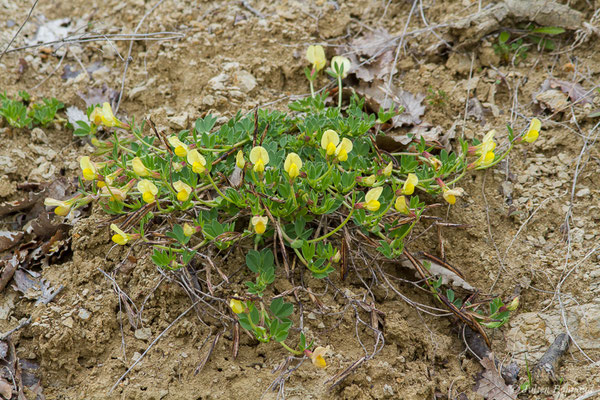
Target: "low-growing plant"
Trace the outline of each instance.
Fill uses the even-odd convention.
[[[502,31],[498,36],[497,42],[493,44],[494,52],[506,63],[510,63],[517,65],[528,57],[528,49],[532,44],[536,45],[539,51],[547,50],[552,51],[556,49],[556,42],[550,36],[558,35],[565,32],[564,28],[550,26],[538,27],[530,23],[522,26],[521,35],[515,39],[511,40],[511,34],[507,31]]]
[[[40,103],[30,103],[31,98],[29,94],[23,90],[18,93],[19,98],[12,99],[7,96],[5,92],[0,95],[0,116],[11,126],[17,128],[30,128],[34,126],[46,126],[50,123],[55,120],[57,112],[65,107],[63,103],[54,98],[48,99],[44,98]]]
[[[501,161],[518,142],[534,142],[540,130],[540,121],[534,118],[525,133],[516,137],[509,128],[507,150],[496,155],[495,131],[488,132],[481,142],[459,140],[457,151],[448,151],[415,136],[405,152],[383,153],[374,145],[379,126],[396,114],[390,110],[375,115],[365,112],[364,100],[354,96],[343,110],[340,98],[336,108],[326,105],[328,93],[316,94],[289,104],[290,112],[258,110],[248,115],[238,114],[218,127],[212,114],[196,120],[192,129],[164,135],[156,130],[146,135],[146,124],[124,123],[114,116],[109,104],[88,109],[89,121],[78,121],[77,135],[89,135],[96,149],[94,155],[80,157],[81,175],[79,195],[65,201],[45,199],[58,215],[67,215],[71,210],[94,201],[110,214],[128,214],[127,223],[111,225],[112,239],[117,245],[144,244],[152,248],[152,261],[161,268],[177,270],[191,263],[201,249],[210,246],[223,250],[240,243],[247,243],[246,263],[250,279],[246,282],[247,293],[230,297],[229,306],[241,325],[262,342],[278,342],[291,353],[310,357],[316,366],[325,367],[325,347],[313,348],[313,341],[307,342],[304,332],[300,331],[294,347],[289,345],[294,307],[279,297],[269,298],[270,286],[278,276],[291,274],[291,264],[299,263],[316,279],[326,278],[339,267],[343,257],[336,238],[344,229],[359,233],[379,241],[378,251],[391,260],[403,254],[405,238],[429,208],[419,195],[441,196],[447,204],[454,204],[465,191],[456,185],[468,171],[489,168]],[[481,321],[492,328],[507,320],[505,307],[498,298],[487,317],[481,314]],[[312,88],[319,71],[325,67],[321,59],[322,50],[312,48],[307,55],[313,67],[306,73]],[[337,79],[340,94],[343,75],[351,69],[348,61],[337,59],[329,73]],[[451,290],[442,295],[441,281],[427,284],[435,295],[461,307]],[[100,140],[95,134],[100,127],[113,133],[106,139]],[[275,242],[281,254],[277,257],[269,247]],[[334,226],[320,225],[324,217]]]

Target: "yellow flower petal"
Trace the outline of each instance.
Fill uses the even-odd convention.
[[[307,50],[306,57],[308,61],[312,64],[313,68],[318,71],[324,68],[326,64],[326,59],[324,49],[321,45],[310,45]]]
[[[188,151],[188,146],[184,143],[180,141],[178,137],[174,136],[172,136],[168,138],[169,143],[174,149],[175,154],[180,157],[182,157],[182,158],[186,156]]]
[[[444,188],[443,191],[443,196],[446,201],[451,205],[455,204],[457,195],[459,197],[463,195],[465,191],[461,188],[457,188],[453,189]]]
[[[365,201],[368,203],[373,200],[378,200],[381,195],[383,191],[383,187],[379,187],[373,188],[368,191],[365,196]]]
[[[119,120],[114,116],[110,103],[106,102],[103,103],[103,104],[101,116],[102,122],[106,127],[111,127],[120,126],[121,124]]]
[[[335,154],[339,161],[346,161],[348,157],[348,153],[352,151],[353,147],[353,142],[346,138],[343,138],[341,142],[337,147],[335,153]]]
[[[187,161],[192,167],[193,172],[199,174],[203,173],[206,169],[207,164],[206,159],[195,149],[191,149],[187,154]]]
[[[144,165],[142,161],[139,157],[135,157],[132,161],[132,166],[135,173],[140,177],[144,177],[150,175],[149,171],[148,170]]]
[[[250,160],[253,164],[255,164],[260,160],[262,160],[263,164],[265,165],[269,163],[269,155],[267,151],[264,147],[260,146],[255,146],[251,151],[249,156]]]
[[[80,168],[81,166],[83,176],[85,180],[92,180],[96,179],[97,175],[97,171],[95,166],[94,165],[90,160],[89,156],[85,156],[80,158]]]
[[[402,213],[404,214],[408,214],[409,210],[407,202],[405,196],[400,196],[396,199],[394,207],[397,211]]]
[[[239,314],[244,312],[244,305],[242,301],[235,299],[231,299],[230,302],[230,307],[235,314]]]
[[[403,186],[402,193],[406,195],[410,195],[414,193],[415,186],[417,185],[419,181],[417,176],[413,173],[409,173],[405,182]]]
[[[120,245],[124,245],[131,239],[131,235],[128,234],[119,229],[117,225],[113,224],[111,224],[109,228],[115,232],[115,235],[112,236],[112,241]]]
[[[183,202],[188,200],[190,196],[192,189],[189,185],[185,183],[180,180],[179,180],[175,182],[174,181],[173,186],[178,193],[177,192],[177,197],[179,201]]]
[[[239,150],[236,155],[236,164],[238,168],[243,169],[245,165],[245,161],[244,156],[242,150]]]
[[[268,218],[264,216],[253,216],[251,220],[251,222],[257,234],[262,234],[266,231],[266,227],[268,222]]]
[[[303,164],[301,158],[297,154],[292,152],[292,153],[288,154],[284,163],[284,170],[287,172],[291,179],[293,179],[299,175],[299,171],[302,167]]]
[[[144,179],[139,181],[137,185],[137,189],[142,193],[142,197],[145,203],[152,203],[155,201],[155,197],[158,192],[158,188],[149,180]]]
[[[185,236],[189,237],[196,233],[196,229],[191,225],[187,223],[184,223],[183,228],[183,232]]]
[[[326,368],[327,365],[324,356],[327,354],[328,350],[327,348],[319,346],[311,353],[310,357],[314,365],[318,367],[319,368]]]
[[[330,156],[334,154],[336,150],[336,147],[339,143],[339,135],[333,130],[326,130],[323,134],[321,141],[321,147],[326,150],[326,155]]]
[[[391,176],[393,169],[393,162],[389,162],[389,164],[384,168],[382,172],[384,176],[388,177]]]

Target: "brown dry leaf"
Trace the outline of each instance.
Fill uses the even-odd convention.
[[[0,252],[5,251],[17,245],[22,239],[24,234],[22,232],[0,231]]]
[[[12,385],[7,382],[4,378],[0,378],[0,395],[4,397],[2,398],[8,399],[12,398]]]
[[[396,88],[392,86],[390,90],[386,90],[384,81],[376,80],[371,84],[362,82],[355,88],[356,92],[365,98],[368,105],[374,112],[378,112],[382,108],[387,110],[392,107],[397,108],[400,106],[405,109],[402,113],[392,118],[392,127],[398,127],[405,125],[417,125],[421,123],[420,117],[425,113],[425,107],[422,103],[425,98],[425,94],[413,94],[400,88]]]
[[[348,50],[348,56],[355,68],[352,71],[360,81],[371,82],[376,79],[382,79],[397,71],[393,62],[395,45],[393,39],[385,29],[380,28],[373,31],[362,37],[353,40],[350,44]]]
[[[539,91],[534,94],[534,101],[539,101],[548,105],[548,102],[540,98],[540,97],[544,98],[552,96],[555,100],[555,102],[559,102],[560,97],[560,104],[557,105],[562,107],[563,99],[566,105],[568,99],[579,104],[591,104],[593,100],[591,94],[580,85],[575,82],[560,80],[553,78],[547,78],[542,84]],[[561,111],[552,106],[548,106],[554,111]]]
[[[484,368],[484,371],[479,378],[474,388],[475,391],[486,399],[493,400],[513,400],[517,398],[515,390],[512,386],[508,386],[496,368],[494,360],[488,357],[484,357],[480,362]]]
[[[454,272],[439,264],[429,259],[418,257],[418,261],[422,261],[426,260],[430,265],[429,272],[436,278],[441,277],[444,286],[450,284],[455,287],[461,287],[466,290],[474,292],[476,289],[462,278]],[[415,270],[415,276],[420,277],[412,263],[407,259],[401,260],[401,265],[407,268]]]

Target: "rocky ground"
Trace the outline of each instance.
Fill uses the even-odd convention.
[[[600,358],[600,228],[600,156],[598,150],[598,118],[592,115],[599,104],[600,52],[597,33],[600,27],[589,1],[573,1],[563,19],[546,25],[565,24],[566,33],[555,37],[556,49],[543,51],[530,43],[524,61],[494,53],[500,31],[516,32],[520,22],[528,20],[544,26],[537,16],[508,7],[506,17],[489,24],[490,1],[369,1],[195,2],[180,1],[39,2],[11,49],[88,33],[104,35],[93,41],[47,44],[7,53],[0,61],[0,89],[12,96],[24,89],[35,97],[52,97],[84,111],[87,101],[117,99],[125,77],[118,115],[123,119],[151,117],[160,129],[177,130],[189,127],[195,119],[211,111],[222,123],[239,111],[250,112],[255,106],[285,110],[291,97],[308,94],[304,54],[308,44],[323,43],[328,56],[351,51],[353,41],[381,29],[388,33],[391,50],[390,66],[399,47],[393,84],[415,94],[423,94],[422,127],[449,138],[478,137],[495,128],[500,142],[507,137],[507,123],[520,133],[535,114],[544,122],[540,138],[532,145],[516,147],[509,157],[490,171],[469,173],[461,184],[469,194],[452,207],[437,210],[437,215],[461,228],[441,228],[446,258],[460,268],[474,288],[508,299],[520,289],[520,307],[507,326],[490,332],[494,353],[505,363],[516,361],[525,380],[527,366],[539,359],[558,334],[569,331],[573,341],[558,370],[559,386],[537,384],[520,398],[577,398],[600,386],[597,363]],[[111,245],[106,215],[95,206],[88,215],[78,215],[69,231],[71,253],[47,260],[37,271],[52,288],[64,287],[46,305],[8,285],[0,295],[0,332],[6,332],[31,317],[31,323],[12,334],[11,342],[34,384],[24,389],[29,398],[72,399],[148,399],[329,398],[368,399],[479,398],[473,387],[482,366],[467,354],[453,317],[429,315],[414,308],[381,281],[362,285],[359,276],[370,262],[357,258],[356,272],[347,281],[331,278],[338,291],[328,289],[327,282],[310,282],[324,309],[307,302],[302,314],[307,331],[331,348],[329,368],[317,371],[308,361],[284,376],[279,368],[286,359],[284,349],[256,343],[243,334],[238,358],[231,358],[231,331],[222,332],[218,321],[203,321],[192,310],[172,324],[192,304],[181,288],[153,265],[141,248],[132,252]],[[78,157],[93,152],[92,146],[61,124],[39,130],[0,128],[0,203],[23,199],[31,189],[30,185],[78,175]],[[30,11],[19,2],[0,0],[0,47],[4,49]],[[430,295],[398,279],[413,280],[413,273],[392,262],[383,268],[397,290],[417,302],[437,307]],[[437,253],[438,231],[427,223],[417,228],[410,238],[411,249]],[[366,325],[357,321],[371,316],[350,300],[368,298],[381,313],[385,343]],[[336,375],[366,355],[377,354],[340,382]],[[171,327],[122,381],[117,381],[167,327]],[[244,258],[238,250],[220,268],[233,272]],[[19,217],[13,214],[0,218],[0,230],[10,230]],[[195,374],[213,343],[217,343],[203,369]],[[132,42],[114,34],[145,34]],[[278,292],[290,289],[284,279],[276,284]],[[140,318],[134,325],[127,320],[131,310]],[[244,290],[241,277],[230,288]],[[321,76],[318,87],[328,84],[328,78]],[[403,126],[396,131],[408,131],[415,126]],[[124,73],[129,52],[132,60]]]

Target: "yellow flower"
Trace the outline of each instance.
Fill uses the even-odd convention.
[[[97,178],[97,171],[95,166],[90,160],[89,156],[85,156],[80,159],[80,168],[81,166],[83,176],[85,180],[93,180]]]
[[[188,200],[190,196],[192,189],[189,185],[185,183],[180,180],[179,180],[175,182],[174,181],[173,186],[178,193],[177,194],[177,199],[182,202],[184,202]]]
[[[238,168],[243,169],[245,165],[245,161],[244,157],[243,152],[242,150],[239,150],[236,155],[236,164]]]
[[[407,202],[405,196],[398,196],[395,202],[394,206],[397,211],[404,214],[408,214],[409,210]]]
[[[495,153],[492,151],[488,151],[490,152],[482,153],[478,160],[475,161],[474,166],[485,167],[487,167],[491,165],[495,159]]]
[[[112,237],[112,241],[120,245],[124,245],[130,241],[133,237],[133,236],[124,232],[120,229],[119,229],[117,225],[111,223],[110,227],[115,233]]]
[[[324,356],[327,354],[328,350],[327,348],[319,346],[311,353],[310,357],[314,365],[318,367],[319,368],[326,368],[327,365]]]
[[[123,124],[114,116],[111,106],[108,102],[104,102],[102,108],[96,106],[90,115],[90,120],[94,125],[98,126],[102,124],[107,127],[118,127]]]
[[[333,130],[326,130],[323,134],[321,141],[321,147],[326,150],[326,154],[329,156],[333,155],[336,151],[336,147],[339,142],[339,135]]]
[[[134,172],[140,177],[150,176],[150,173],[143,163],[141,159],[139,157],[135,157],[132,161],[132,165]]]
[[[180,141],[178,137],[174,136],[172,136],[168,138],[169,143],[174,149],[175,154],[180,157],[182,157],[182,158],[186,156],[188,152],[188,146],[184,143]]]
[[[263,216],[253,216],[251,220],[252,225],[254,229],[257,234],[263,234],[266,230],[266,226],[268,222],[268,218]]]
[[[391,176],[393,169],[393,162],[389,162],[389,164],[383,169],[382,174],[387,177]]]
[[[187,161],[192,167],[193,172],[199,174],[203,173],[206,169],[207,161],[195,148],[187,153]]]
[[[49,206],[55,206],[54,213],[57,215],[65,216],[68,215],[71,209],[72,205],[72,201],[62,201],[51,198],[46,198],[44,201],[44,205]]]
[[[440,160],[433,156],[432,156],[428,159],[430,163],[436,171],[440,169],[442,167],[442,163]]]
[[[375,183],[376,177],[375,175],[370,175],[370,176],[363,178],[362,179],[361,183],[366,186],[371,186]]]
[[[186,237],[189,237],[196,233],[196,228],[191,225],[187,223],[184,223],[183,228],[183,232]]]
[[[250,156],[250,161],[254,164],[253,168],[255,172],[260,173],[264,172],[265,167],[269,162],[269,155],[265,148],[261,146],[257,146],[251,149]]]
[[[150,180],[143,179],[138,182],[137,187],[138,190],[142,195],[143,200],[147,203],[154,203],[156,194],[158,194],[158,189]]]
[[[538,138],[540,129],[541,129],[541,122],[538,118],[533,118],[530,123],[527,133],[523,136],[523,140],[529,143],[532,143]]]
[[[484,137],[482,143],[476,146],[476,150],[475,154],[479,155],[483,155],[490,152],[494,151],[496,144],[493,138],[496,132],[495,130],[490,130]]]
[[[516,297],[515,297],[507,307],[507,308],[509,311],[513,311],[517,309],[519,305],[519,296],[518,296]]]
[[[377,187],[371,189],[366,193],[365,198],[365,208],[370,211],[374,212],[378,210],[379,209],[381,204],[378,200],[382,193],[383,189],[383,187]]]
[[[341,259],[341,253],[338,249],[331,259],[332,262],[334,263],[338,263]]]
[[[341,56],[334,56],[331,61],[331,67],[333,71],[334,72],[342,70],[342,78],[345,78],[348,74],[351,68],[351,63],[349,59],[345,57]]]
[[[284,163],[284,170],[287,172],[291,179],[293,179],[299,175],[299,171],[302,167],[302,161],[300,157],[296,153],[292,152],[292,153],[288,154]]]
[[[419,181],[417,176],[413,173],[409,173],[405,182],[402,189],[402,194],[406,195],[410,195],[414,193],[415,186],[417,185]]]
[[[235,299],[231,299],[229,305],[231,309],[235,314],[239,314],[244,312],[244,305],[242,301]]]
[[[339,161],[346,161],[348,158],[348,153],[352,151],[353,147],[353,142],[346,138],[343,138],[341,142],[337,147],[335,153],[335,154]]]
[[[308,61],[312,64],[313,69],[318,71],[324,68],[326,64],[326,59],[324,50],[321,45],[310,45],[307,50],[306,57]]]
[[[461,188],[449,189],[445,186],[443,189],[443,197],[448,203],[452,205],[455,204],[457,195],[459,197],[460,197],[464,194],[464,190]]]
[[[127,193],[128,192],[117,188],[108,186],[104,185],[106,186],[101,187],[102,194],[106,196],[110,196],[109,200],[114,201],[119,201],[121,202],[125,200]]]

